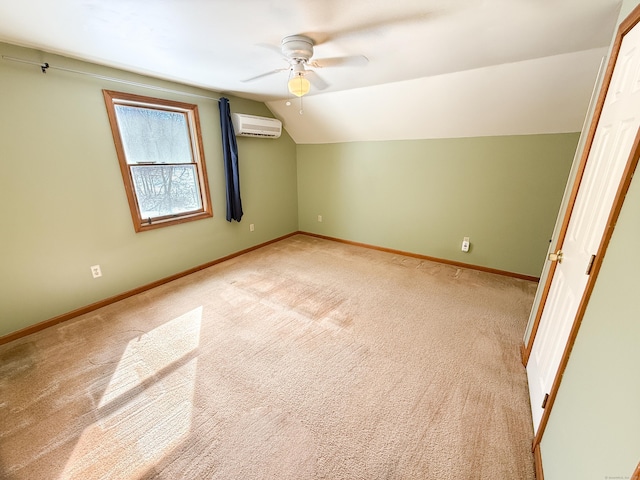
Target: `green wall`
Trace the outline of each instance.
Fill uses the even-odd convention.
[[[14,331],[297,230],[296,154],[295,145],[285,132],[280,139],[238,138],[244,216],[241,223],[228,223],[225,219],[226,206],[220,136],[218,103],[213,100],[151,90],[51,69],[45,75],[35,66],[0,59],[0,217],[2,221],[0,248],[0,335]],[[102,95],[103,88],[166,98],[198,104],[214,214],[213,218],[136,234],[133,227]],[[0,43],[0,54],[103,75],[214,97],[219,94]],[[230,97],[231,111],[272,116],[264,104]],[[101,264],[104,277],[92,279],[89,266]],[[255,232],[249,232],[249,223],[255,223]]]
[[[541,442],[541,452],[546,480],[580,479],[584,480],[629,479],[640,460],[640,444],[638,437],[640,426],[640,300],[638,293],[640,289],[640,252],[637,247],[640,235],[640,180],[636,171],[606,254],[579,331]],[[640,2],[636,0],[626,0],[622,6],[619,20],[624,19]]]
[[[566,134],[348,143],[297,146],[299,227],[303,231],[532,276],[540,275],[579,135]],[[471,247],[469,253],[461,253],[461,243],[464,236],[470,237]],[[318,215],[322,215],[324,221],[318,222]]]

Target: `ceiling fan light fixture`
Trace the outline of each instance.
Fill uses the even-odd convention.
[[[301,97],[308,93],[310,89],[310,82],[305,78],[303,74],[297,74],[289,80],[288,85],[289,92],[297,97]]]

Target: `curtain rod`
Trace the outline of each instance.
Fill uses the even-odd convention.
[[[147,84],[112,77],[61,67],[52,66],[48,63],[44,63],[27,60],[3,55],[1,59],[5,60],[40,66],[42,73],[46,73],[48,69],[58,70],[71,73],[88,76],[108,81],[125,84],[133,86],[151,89],[168,93],[172,93],[211,100],[217,101],[221,100],[219,98],[196,94]]]

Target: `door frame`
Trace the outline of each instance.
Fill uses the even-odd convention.
[[[549,395],[532,447],[535,452],[541,440],[574,344],[610,240],[640,156],[640,128],[635,139],[628,159],[598,248],[593,266],[582,297],[559,365]],[[609,60],[592,119],[585,145],[556,243],[552,251],[558,251],[563,245],[577,196],[603,108],[624,36],[640,22],[640,4],[620,23],[611,51]],[[540,301],[528,340],[522,351],[523,363],[526,367],[530,356],[557,265],[555,261],[550,267],[542,292]]]

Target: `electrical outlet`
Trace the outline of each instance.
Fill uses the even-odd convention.
[[[470,247],[470,244],[469,237],[464,237],[463,240],[461,250],[464,252],[468,252]]]
[[[102,276],[101,268],[100,265],[93,265],[95,266],[91,266],[90,268],[93,278],[98,278]]]
[[[317,217],[317,221],[320,222],[324,221],[323,220],[323,219],[322,215],[318,215]]]
[[[249,227],[250,232],[252,232],[256,229],[255,228],[254,224],[250,224]]]

